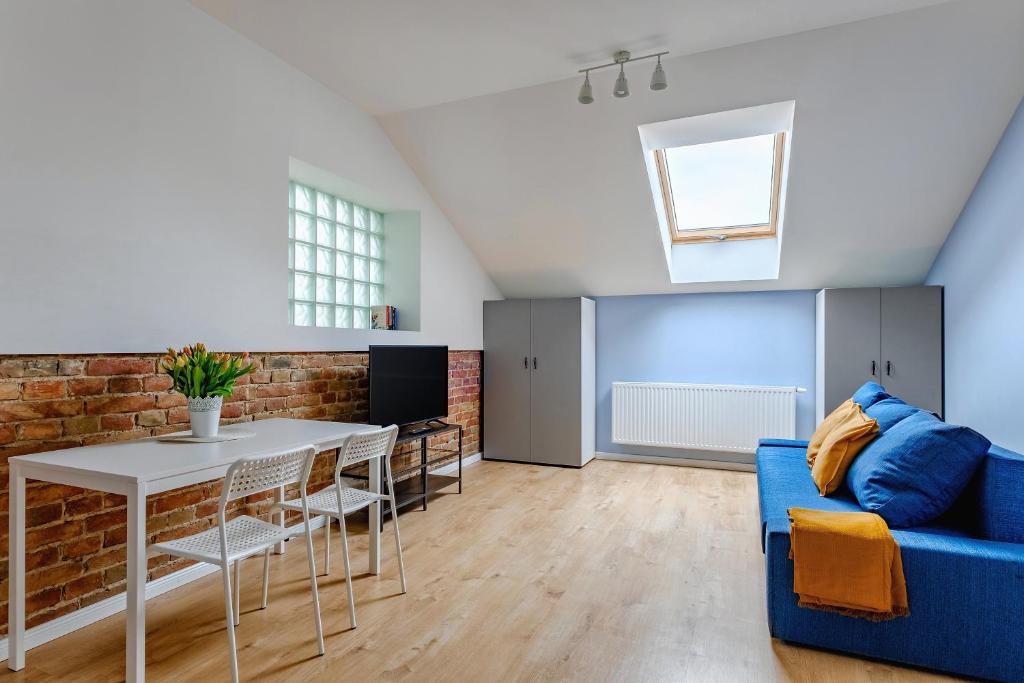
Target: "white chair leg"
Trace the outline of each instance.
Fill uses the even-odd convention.
[[[314,616],[318,645],[318,650],[320,655],[324,655],[325,651],[317,581],[312,535],[309,525],[309,520],[308,515],[304,515],[304,522],[306,546],[309,569]]]
[[[233,609],[234,613],[234,625],[239,625],[240,621],[240,567],[240,561],[236,560],[234,563],[234,588],[233,597],[234,605]]]
[[[334,520],[329,516],[325,516],[326,521],[324,527],[324,539],[325,575],[330,575],[330,562],[331,558],[330,549],[330,543],[331,527]]]
[[[390,499],[391,513],[394,529],[394,534],[400,575],[401,587],[401,591],[404,595],[407,591],[407,588],[399,529],[398,516],[393,484],[390,480],[388,486],[390,494]]]
[[[270,556],[272,547],[268,546],[265,551],[264,556],[264,562],[263,575],[262,590],[261,609],[266,609],[268,605],[269,583]]]
[[[231,659],[231,663],[232,683],[239,683],[239,677],[235,633],[234,628],[235,624],[234,620],[235,616],[234,614],[230,575],[230,567],[224,564],[222,571],[228,639]]]
[[[342,513],[339,517],[339,523],[341,532],[343,555],[343,560],[345,572],[348,597],[348,604],[351,628],[357,628],[354,600],[354,594],[347,536],[347,530],[344,516]]]

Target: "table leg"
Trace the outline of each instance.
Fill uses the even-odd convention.
[[[20,468],[12,461],[9,471],[9,589],[8,597],[9,603],[8,669],[15,671],[23,669],[25,665],[25,645],[24,641],[25,623],[25,492],[26,478],[20,474]]]
[[[369,533],[369,574],[380,574],[380,530],[382,521],[381,512],[381,506],[379,502],[373,502],[369,507],[369,517],[368,521]],[[381,473],[380,458],[374,458],[368,461],[368,490],[373,493],[381,493]]]
[[[282,508],[278,508],[277,512],[274,516],[278,526],[284,527],[286,523],[285,512]],[[279,503],[285,500],[285,488],[283,486],[276,488],[275,495],[275,502]],[[275,554],[281,555],[285,553],[285,542],[283,541],[277,543],[274,549]]]
[[[146,546],[146,483],[140,483],[127,496],[127,608],[126,631],[126,680],[130,683],[141,683],[145,678],[145,596],[147,569]]]

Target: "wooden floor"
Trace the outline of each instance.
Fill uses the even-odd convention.
[[[317,658],[303,547],[294,541],[285,556],[273,559],[270,608],[258,611],[260,559],[245,563],[239,660],[243,679],[292,681],[389,680],[430,681],[917,681],[941,679],[926,673],[773,642],[767,632],[763,592],[763,558],[759,545],[754,474],[595,460],[582,471],[492,462],[467,467],[464,495],[445,495],[430,503],[428,512],[411,511],[401,515],[410,593],[400,596],[389,524],[383,537],[384,561],[382,576],[359,575],[355,581],[359,627],[349,631],[340,554],[320,587],[328,655]],[[230,679],[220,578],[215,574],[149,602],[147,668],[149,680],[218,682]],[[115,616],[29,652],[25,671],[0,675],[0,681],[114,681],[123,678],[123,616]],[[356,570],[365,569],[366,537],[353,529],[352,551]]]

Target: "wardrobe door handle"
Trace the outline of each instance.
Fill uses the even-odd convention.
[[[872,376],[876,376],[876,361],[872,360],[871,363],[871,374]]]
[[[529,369],[528,358],[529,357],[524,357],[524,366],[523,364],[524,369]]]
[[[891,376],[892,372],[891,374],[892,365],[891,361],[887,361],[886,364],[886,372],[887,376]]]
[[[533,358],[533,369],[536,370],[537,368],[537,359],[535,355]]]

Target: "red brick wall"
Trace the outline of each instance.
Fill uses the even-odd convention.
[[[0,588],[0,619],[6,634],[7,608],[8,488],[7,457],[93,444],[134,439],[187,429],[188,415],[185,398],[169,390],[169,377],[157,373],[158,353],[132,356],[79,355],[69,356],[0,356]],[[30,481],[27,488],[26,573],[27,597],[27,626],[31,627],[122,592],[125,584],[125,498],[67,486]],[[243,379],[223,407],[224,424],[281,416],[365,423],[368,409],[367,353],[361,353],[254,354],[258,371]],[[214,525],[220,482],[212,482],[154,495],[147,500],[150,543],[190,534]],[[452,351],[449,358],[449,420],[464,425],[464,455],[479,452],[481,352]],[[189,563],[162,557],[150,558],[149,580],[182,568]],[[323,456],[317,459],[313,489],[328,484],[332,476],[333,458]],[[259,500],[246,501],[249,510],[260,512]]]

